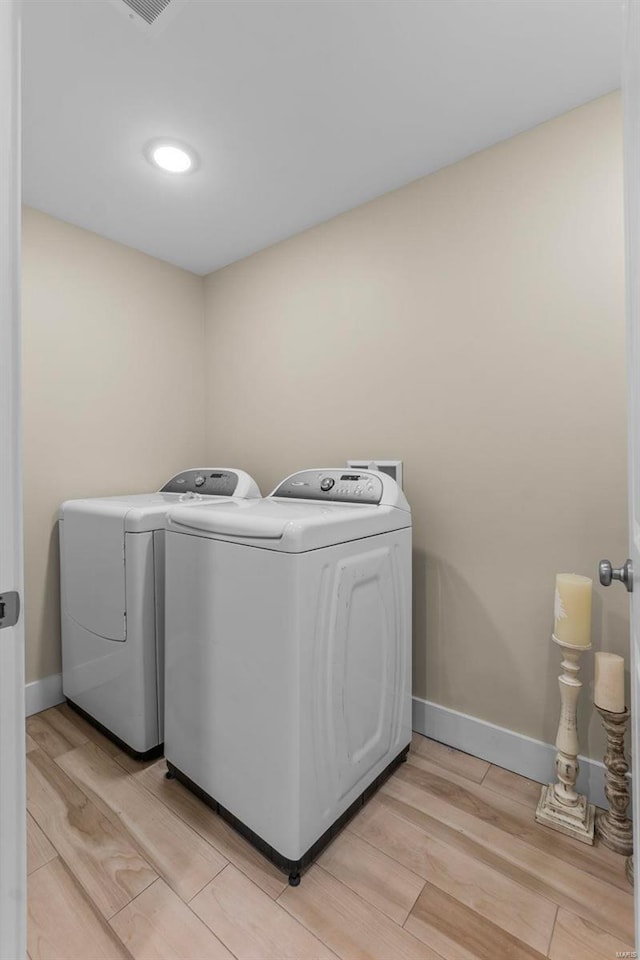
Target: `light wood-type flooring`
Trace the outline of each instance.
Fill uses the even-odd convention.
[[[504,960],[614,960],[617,951],[631,951],[634,940],[632,893],[624,875],[624,859],[601,846],[591,848],[533,822],[540,785],[416,735],[408,759],[303,876],[297,888],[180,783],[164,779],[164,761],[136,764],[63,704],[27,721],[29,921],[28,945],[30,960],[103,960],[119,958],[182,960],[311,960],[317,958],[404,960]]]

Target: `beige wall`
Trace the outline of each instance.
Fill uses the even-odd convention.
[[[202,353],[204,331],[202,278],[28,208],[23,221],[23,307],[24,429],[27,676],[28,682],[60,671],[58,554],[55,524],[57,507],[64,499],[156,489],[171,473],[205,459],[205,434],[203,422],[204,375]]]
[[[414,510],[414,688],[417,695],[545,741],[554,741],[558,714],[558,652],[550,643],[555,572],[574,571],[593,576],[602,555],[617,562],[627,557],[621,161],[621,115],[619,97],[612,94],[211,275],[205,283],[209,458],[243,465],[267,491],[287,472],[310,466],[341,464],[349,457],[402,458],[405,464],[407,494]],[[628,654],[627,596],[621,588],[595,589],[593,646]],[[602,757],[600,731],[585,696],[581,719],[583,752]],[[585,678],[592,680],[591,658],[585,657]]]

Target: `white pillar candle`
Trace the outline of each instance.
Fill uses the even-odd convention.
[[[589,646],[591,641],[591,621],[592,579],[575,574],[557,574],[556,579],[554,614],[554,635],[558,640],[577,646]]]
[[[622,713],[625,708],[624,685],[624,657],[607,652],[595,652],[595,668],[594,701],[597,706],[605,710],[615,713]]]

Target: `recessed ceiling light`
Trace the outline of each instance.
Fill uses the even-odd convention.
[[[174,174],[186,173],[195,169],[196,163],[195,153],[185,145],[174,141],[166,140],[153,140],[145,149],[145,154],[147,158],[153,165],[166,172]]]

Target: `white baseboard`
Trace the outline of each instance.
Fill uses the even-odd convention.
[[[26,684],[25,691],[26,715],[27,717],[63,702],[64,698],[62,690],[62,674],[55,674]]]
[[[538,782],[545,783],[555,780],[555,750],[554,746],[431,702],[413,697],[413,729],[421,734]],[[61,674],[55,674],[27,684],[25,690],[27,717],[64,701]],[[599,807],[608,807],[604,792],[604,763],[581,756],[577,789]]]
[[[421,734],[543,784],[555,780],[555,746],[531,738],[513,731],[419,698],[413,697],[413,729]],[[576,788],[599,807],[608,807],[604,791],[604,763],[580,756],[579,760],[580,770]]]

